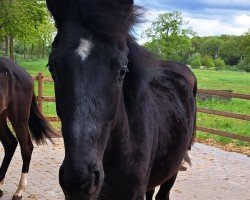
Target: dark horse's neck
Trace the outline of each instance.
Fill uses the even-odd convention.
[[[149,122],[154,120],[155,116],[151,98],[149,85],[150,77],[151,79],[150,69],[154,63],[152,61],[148,62],[147,59],[151,56],[144,48],[139,45],[131,38],[129,39],[128,46],[130,50],[129,59],[129,66],[128,64],[129,72],[125,78],[123,86],[123,93],[120,99],[120,102],[115,122],[116,122],[113,130],[111,131],[107,147],[105,151],[106,158],[105,156],[104,162],[114,162],[114,157],[118,158],[123,158],[124,155],[134,151],[135,146],[137,145],[133,144],[144,137],[139,134],[145,134],[144,128],[148,126]],[[146,116],[145,113],[151,113],[151,116]],[[150,67],[147,68],[148,64]]]

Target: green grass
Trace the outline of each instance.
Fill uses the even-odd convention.
[[[40,72],[44,73],[45,76],[50,76],[50,74],[46,66],[48,62],[48,59],[40,59],[42,60],[38,60],[30,61],[32,60],[26,61],[23,60],[17,61],[19,65],[20,65],[25,69],[33,76],[37,75]]]
[[[229,112],[237,113],[240,114],[244,114],[249,115],[250,113],[250,102],[249,100],[235,99],[223,100],[216,98],[209,99],[205,100],[200,100],[198,97],[197,99],[197,106],[201,108],[211,109],[224,111]]]
[[[250,94],[250,73],[227,71],[223,71],[201,70],[195,69],[194,72],[197,77],[198,83],[198,88],[205,89],[228,90],[232,90],[236,93]],[[197,118],[197,125],[221,130],[229,132],[234,133],[250,136],[250,125],[249,121],[246,121],[211,115],[200,113],[198,113]],[[211,98],[213,99],[202,100],[198,99],[197,103],[198,107],[218,110],[242,114],[250,115],[250,101],[238,99],[234,99],[224,100],[217,98]],[[47,59],[42,60],[32,61],[20,61],[19,64],[25,68],[30,74],[34,76],[41,72],[46,76],[50,76],[48,69],[45,67],[47,63]],[[249,146],[249,143],[234,140],[227,138],[198,132],[197,136],[201,139],[213,139],[216,141],[224,143],[233,143],[239,146]],[[44,103],[44,111],[45,115],[50,116],[56,116],[55,103]],[[44,96],[54,96],[53,83],[45,83],[44,90]],[[37,88],[37,82],[34,88]],[[59,126],[56,123],[55,126]]]
[[[250,94],[250,73],[240,72],[226,71],[198,70],[193,70],[197,78],[198,82],[198,88],[205,89],[227,90],[231,90],[235,93]],[[197,125],[216,129],[247,136],[250,136],[250,125],[249,121],[240,120],[200,113],[198,113],[197,120]],[[218,110],[241,114],[250,115],[250,100],[235,99],[223,100],[219,98],[214,98],[203,100],[197,98],[197,107]],[[224,137],[216,136],[209,134],[198,132],[197,137],[203,139],[213,139],[216,141],[224,143],[233,143],[239,146],[249,146],[249,143],[231,139]]]
[[[236,71],[232,71],[224,70],[225,71],[205,70],[195,69],[193,71],[197,77],[198,81],[198,88],[205,89],[215,89],[222,90],[220,89],[229,90],[233,90],[233,92],[238,93],[249,94],[250,92],[250,73]]]

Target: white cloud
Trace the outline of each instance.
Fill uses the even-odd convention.
[[[189,22],[189,24],[192,28],[193,26],[194,31],[198,33],[199,36],[222,35],[220,34],[236,35],[240,35],[244,33],[248,30],[248,27],[244,26],[237,26],[237,27],[232,24],[225,23],[215,19],[198,19],[186,18]]]
[[[234,20],[235,25],[242,26],[242,27],[246,27],[250,28],[250,15],[245,14],[241,14],[241,15],[235,17]]]
[[[250,5],[249,0],[195,0],[197,4],[198,2],[200,3],[207,4],[205,5],[218,6],[216,7],[221,6],[236,5],[242,5],[249,6]]]
[[[250,14],[238,11],[239,12],[223,12],[219,9],[207,9],[206,12],[202,13],[182,12],[183,19],[189,21],[188,27],[193,27],[193,30],[200,36],[209,36],[225,34],[230,35],[239,35],[243,34],[249,30],[250,26]],[[142,32],[145,31],[158,16],[158,15],[168,11],[150,9],[145,15],[146,22],[137,27],[136,28],[136,37],[138,38],[138,42],[142,44],[148,40],[141,37]]]

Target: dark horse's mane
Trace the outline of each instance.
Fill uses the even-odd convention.
[[[128,110],[135,111],[134,107],[137,106],[136,103],[137,102],[144,99],[138,99],[143,96],[143,94],[147,93],[148,89],[147,85],[150,80],[151,76],[151,72],[150,68],[151,68],[157,64],[155,58],[152,53],[147,50],[143,47],[137,44],[134,39],[130,37],[127,44],[128,44],[128,48],[130,49],[130,52],[128,56],[129,62],[128,66],[129,70],[129,72],[126,77],[124,83],[124,93],[125,103],[127,107]],[[133,114],[130,116],[134,116]],[[142,103],[144,102],[139,102]]]
[[[80,21],[83,27],[87,28],[100,36],[110,40],[117,41],[121,40],[127,37],[129,31],[134,24],[140,21],[140,19],[142,8],[138,6],[133,5],[133,0],[116,0],[118,1],[110,0],[63,0],[58,4],[57,0],[47,1],[48,8],[53,15],[56,23],[57,29],[63,26],[65,22],[72,20],[73,21]]]

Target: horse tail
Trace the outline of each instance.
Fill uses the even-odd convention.
[[[184,157],[184,161],[187,163],[188,163],[189,166],[191,166],[191,157],[190,159],[189,155],[187,151]]]
[[[192,140],[193,142],[196,136],[196,126],[197,112],[197,105],[196,101],[197,89],[197,80],[195,77],[195,82],[193,92],[195,104],[195,108],[194,112],[195,110],[194,121],[193,132],[193,136]]]
[[[28,122],[30,131],[33,138],[37,144],[42,144],[46,143],[46,138],[50,140],[53,144],[52,136],[54,136],[56,135],[53,129],[49,123],[45,118],[41,112],[37,104],[35,95],[33,94],[30,110],[30,115],[29,120]]]
[[[195,80],[193,91],[194,103],[194,117],[193,128],[193,132],[190,146],[189,146],[188,150],[191,150],[191,147],[194,142],[196,135],[196,126],[197,110],[196,100],[197,88],[197,80],[194,76]]]

